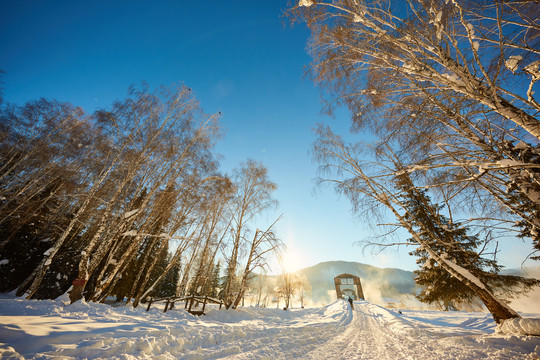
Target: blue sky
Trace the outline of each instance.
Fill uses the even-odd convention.
[[[364,223],[353,219],[347,199],[339,199],[329,188],[314,190],[313,183],[317,168],[308,151],[314,138],[312,130],[318,122],[330,123],[337,132],[346,133],[351,123],[343,110],[333,119],[320,114],[321,105],[319,92],[312,82],[304,76],[305,67],[311,61],[306,49],[309,32],[302,26],[291,27],[283,16],[287,0],[181,1],[106,1],[98,0],[88,1],[0,0],[0,67],[4,72],[2,79],[5,100],[19,104],[42,97],[66,101],[82,107],[88,112],[109,106],[113,101],[126,95],[128,86],[146,81],[152,88],[182,82],[194,90],[207,113],[221,112],[226,134],[215,150],[223,155],[222,168],[226,173],[248,158],[263,162],[268,168],[270,177],[279,187],[275,197],[281,203],[277,212],[285,216],[279,227],[279,234],[296,255],[297,267],[313,265],[322,261],[338,260],[357,261],[383,267],[396,267],[411,270],[416,268],[414,260],[406,251],[389,251],[374,256],[353,243],[370,236],[370,228]],[[530,246],[508,248],[502,264],[512,267],[519,266]]]

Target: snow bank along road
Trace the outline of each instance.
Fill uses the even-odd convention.
[[[480,313],[420,311],[403,310],[403,314],[362,301],[355,302],[353,311],[344,300],[321,308],[286,311],[275,309],[244,308],[237,310],[212,310],[205,316],[198,318],[181,310],[164,313],[156,307],[147,313],[144,308],[119,307],[81,302],[66,307],[61,301],[29,301],[3,295],[0,299],[0,359],[282,359],[536,359],[540,359],[540,338],[494,334],[495,325],[489,314]]]

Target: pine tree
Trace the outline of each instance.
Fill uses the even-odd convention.
[[[171,297],[175,296],[176,287],[179,277],[179,265],[177,264],[172,267],[165,277],[159,284],[153,295],[156,297]],[[158,272],[163,271],[167,266],[170,262],[172,257],[169,253],[167,260],[159,265],[159,268],[155,270]]]
[[[38,194],[34,198],[26,207],[16,203],[7,205],[20,208],[14,215],[7,217],[0,226],[0,257],[3,261],[0,265],[0,292],[7,292],[16,289],[31,273],[33,269],[42,259],[45,252],[54,244],[54,240],[58,235],[58,230],[68,221],[70,214],[58,211],[61,205],[56,196],[64,185],[60,178],[56,178]],[[68,289],[71,282],[66,280],[65,276],[70,273],[72,259],[74,258],[73,254],[64,254],[70,250],[66,248],[62,250],[65,260],[63,266],[55,271],[43,288],[42,294],[37,298],[57,296],[62,295],[61,288]]]
[[[221,264],[218,260],[218,262],[215,266],[210,280],[210,288],[208,292],[208,296],[215,298],[218,296],[218,293],[220,285],[220,280]]]
[[[516,214],[520,215],[521,219],[515,223],[515,227],[519,229],[520,233],[517,237],[526,238],[531,238],[533,245],[533,255],[531,259],[536,260],[540,260],[540,202],[530,201],[531,194],[540,194],[540,182],[535,179],[540,179],[540,144],[533,147],[522,142],[515,145],[507,141],[505,150],[512,154],[512,157],[523,163],[537,164],[539,167],[530,167],[523,171],[511,170],[517,173],[506,185],[506,192],[508,196],[509,207],[513,208]]]
[[[441,213],[444,207],[432,203],[425,189],[419,189],[412,187],[407,177],[402,177],[397,180],[403,192],[401,197],[407,211],[405,218],[415,228],[429,229],[429,231],[418,231],[421,237],[428,243],[432,250],[464,268],[475,276],[493,292],[497,292],[503,295],[522,293],[540,284],[540,281],[513,275],[500,275],[502,267],[495,259],[483,257],[479,248],[484,244],[478,234],[470,234],[471,229],[462,223],[453,221]],[[454,277],[433,260],[424,248],[420,247],[409,253],[418,257],[417,262],[422,268],[415,271],[416,277],[415,282],[425,288],[416,296],[421,302],[442,304],[444,309],[455,308],[457,304],[471,302],[477,297],[472,289],[462,282]],[[408,239],[412,243],[417,243],[414,239]]]

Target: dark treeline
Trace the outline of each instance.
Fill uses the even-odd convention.
[[[68,292],[72,302],[82,298],[93,301],[102,301],[111,296],[137,304],[149,296],[157,297],[189,294],[203,294],[224,299],[228,307],[238,305],[253,271],[258,267],[265,267],[268,256],[281,245],[270,228],[253,231],[255,217],[275,203],[271,196],[276,185],[268,179],[267,170],[262,164],[249,160],[242,164],[231,177],[219,173],[213,147],[220,135],[218,116],[204,114],[189,88],[177,86],[151,91],[147,88],[131,89],[127,98],[114,103],[110,109],[87,114],[81,108],[65,103],[42,99],[21,106],[2,103],[0,111],[0,292],[16,291],[17,296],[39,299],[56,298]]]

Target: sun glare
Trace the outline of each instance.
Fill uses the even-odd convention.
[[[293,246],[288,246],[286,250],[282,256],[281,261],[283,268],[283,272],[293,272],[298,270],[305,266],[305,259]]]

